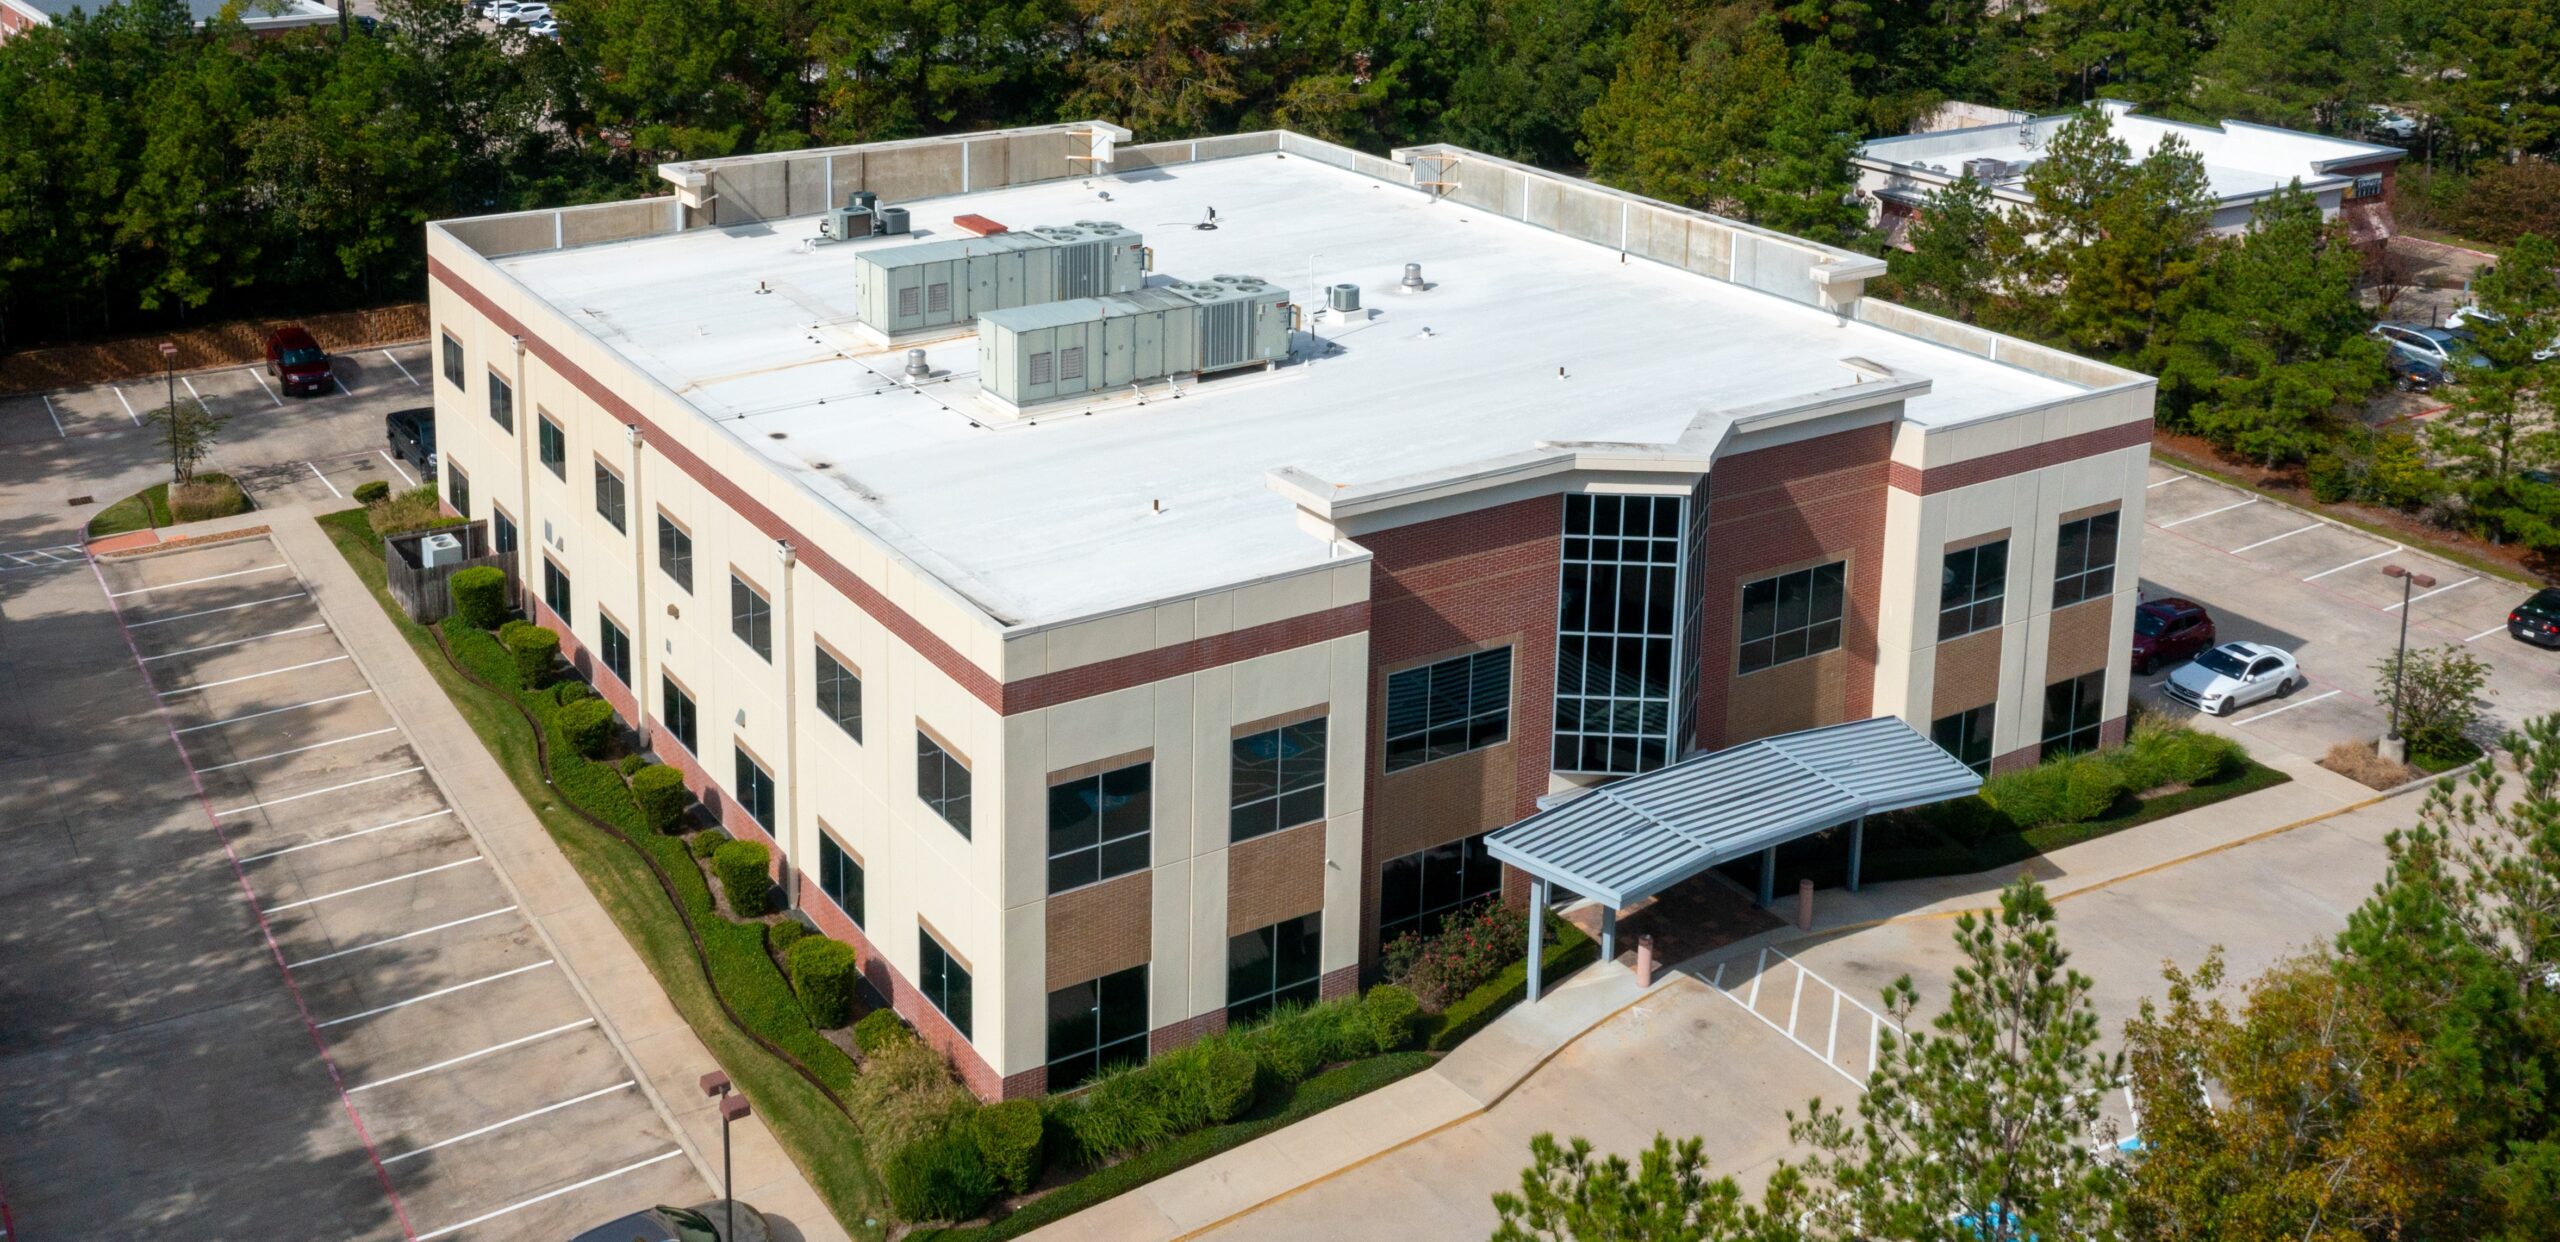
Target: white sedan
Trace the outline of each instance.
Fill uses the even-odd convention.
[[[2164,688],[2169,695],[2208,714],[2226,714],[2248,704],[2287,693],[2305,680],[2292,653],[2261,643],[2234,641],[2210,649],[2171,674]]]

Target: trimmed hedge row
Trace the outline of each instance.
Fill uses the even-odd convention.
[[[1424,1045],[1433,1052],[1449,1051],[1526,997],[1527,967],[1525,956],[1447,1007]],[[1597,944],[1572,923],[1550,915],[1547,927],[1547,942],[1542,954],[1542,978],[1550,985],[1566,973],[1597,959]]]
[[[589,759],[601,759],[612,744],[619,720],[611,704],[601,698],[564,695],[558,696],[566,702],[556,716],[562,734],[578,754]],[[563,684],[583,687],[583,683],[571,681]]]
[[[2122,798],[2169,786],[2205,784],[2238,770],[2245,761],[2244,749],[2230,739],[2181,726],[2146,721],[2137,726],[2125,745],[2045,762],[2034,767],[1995,776],[1985,782],[1978,799],[2007,821],[2006,826],[1965,821],[1964,801],[1947,804],[1945,825],[1967,839],[1979,839],[1983,828],[2026,828],[2093,821],[2109,814]]]
[[[634,774],[630,781],[630,791],[648,828],[656,833],[671,834],[680,830],[693,797],[680,771],[670,765],[655,765]]]
[[[741,918],[757,919],[768,912],[769,895],[773,886],[770,873],[771,853],[769,847],[759,842],[733,840],[716,847],[710,858],[712,871],[718,878],[732,910]]]
[[[859,977],[857,956],[850,945],[822,936],[803,936],[795,938],[785,951],[786,966],[795,992],[813,1024],[821,1029],[841,1028],[851,1021]],[[795,920],[788,920],[774,926],[800,926]]]

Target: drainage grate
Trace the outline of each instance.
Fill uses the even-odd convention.
[[[68,502],[69,506],[75,507],[94,504],[94,496],[82,495],[70,498]]]

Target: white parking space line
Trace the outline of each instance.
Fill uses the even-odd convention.
[[[2480,638],[2503,632],[2509,627],[2502,623],[2502,624],[2469,637],[2463,640],[2466,644],[2476,641]]]
[[[2338,695],[2343,691],[2334,689],[2318,695],[2248,717],[2233,721],[2234,727],[2254,723],[2272,716],[2314,704]]]
[[[2389,556],[2404,550],[2401,546],[2395,544],[2390,549],[2305,577],[2304,582],[2312,581]]]
[[[369,695],[373,692],[368,688],[291,705],[247,714],[240,716],[174,730],[181,734],[214,728],[283,713]]]
[[[342,395],[352,395],[350,391],[343,382],[343,380],[337,377],[333,369],[332,376],[332,382],[338,389]]]
[[[376,450],[409,485],[414,487],[419,485],[419,480],[408,472],[401,464],[399,460],[391,455],[385,450]]]
[[[2480,580],[2480,575],[2474,575],[2457,582],[2418,594],[2407,599],[2402,603],[2414,604]],[[2398,611],[2404,604],[2396,603],[2385,608],[2384,611]]]
[[[286,964],[289,969],[296,969],[446,930],[517,911],[518,907],[511,905],[503,908],[376,940]]]
[[[2165,523],[2159,524],[2160,529],[2168,529],[2204,518],[2256,504],[2259,498],[2253,495],[2243,501],[2209,510]]]
[[[315,476],[327,486],[334,496],[343,499],[343,494],[314,463],[306,460],[304,464]]]
[[[191,396],[199,406],[200,411],[210,416],[211,412],[207,404],[193,384],[191,378],[184,376],[180,376],[181,383],[188,388]]]
[[[492,1046],[349,1088],[349,1094],[359,1093],[452,1067],[560,1034],[594,1025],[595,1019],[590,1017],[532,1034],[505,1041]]]
[[[382,729],[234,761],[195,769],[199,774],[231,769],[351,742],[397,732],[396,727],[387,727]]]
[[[279,562],[275,564],[174,582],[109,593],[110,598],[119,598],[162,590],[289,568],[286,563]]]
[[[54,408],[51,404],[48,396],[40,394],[40,397],[49,416],[56,428],[58,437],[67,438],[67,434]]]
[[[319,1022],[317,1026],[323,1029],[379,1015],[555,965],[554,959],[515,968],[492,975],[439,989],[361,1012]]]
[[[245,603],[198,611],[171,617],[131,623],[126,628],[142,628],[155,625],[204,617],[273,603],[305,598],[308,592],[296,592],[291,594],[250,601]]]
[[[2254,542],[2231,551],[2234,555],[2280,541],[2302,533],[2321,528],[2325,523],[2315,522],[2300,528]]]
[[[2173,474],[2172,477],[2147,484],[2146,491],[2194,477],[2184,474]]]
[[[325,629],[325,623],[316,623],[224,642],[211,644],[143,657],[145,663],[232,647],[279,637]]]
[[[404,365],[388,350],[382,350],[381,352],[386,359],[390,361],[413,386],[421,386],[411,373],[407,372]]]
[[[275,403],[279,407],[284,406],[281,398],[266,382],[260,373],[255,367],[244,368]]]
[[[399,1154],[386,1157],[382,1163],[388,1165],[429,1153],[437,1149],[495,1132],[528,1120],[635,1087],[637,1081],[627,1080],[622,1083],[537,1109]]]
[[[308,792],[214,812],[217,818],[289,803],[382,781],[394,779],[424,770],[422,764],[397,771]]]
[[[417,1242],[427,1242],[488,1222],[541,1203],[683,1155],[680,1148],[568,1186],[562,1187],[516,1204],[456,1224],[417,1234]]]
[[[369,890],[485,861],[482,855],[475,855],[470,858],[447,863],[279,905],[268,907],[269,914],[300,908]]]
[[[295,845],[243,857],[242,862],[252,862],[344,841],[418,823],[452,814],[450,808],[435,811],[375,826],[334,835]]]
[[[110,390],[118,396],[120,402],[127,410],[129,417],[136,426],[141,426],[141,420],[128,399],[124,395],[120,388],[110,385]]]
[[[351,656],[343,655],[248,675],[241,676],[160,693],[160,697],[166,698],[244,682],[349,660]]]

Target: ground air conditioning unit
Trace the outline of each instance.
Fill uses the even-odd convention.
[[[467,559],[465,546],[460,538],[450,533],[434,533],[425,537],[420,543],[420,561],[423,568],[434,569],[460,565]]]

